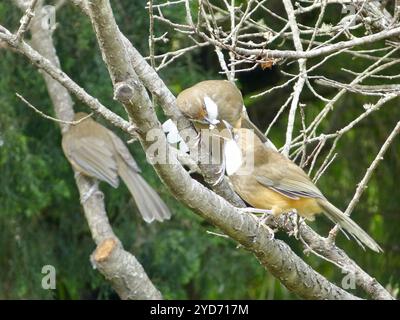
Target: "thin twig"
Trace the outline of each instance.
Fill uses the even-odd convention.
[[[80,123],[93,115],[93,112],[86,116],[76,121],[67,121],[59,119],[49,116],[45,114],[41,111],[35,107],[28,101],[22,96],[20,94],[16,93],[16,96],[20,99],[28,106],[41,116],[46,119],[51,120],[55,122],[72,125],[76,125]]]
[[[374,171],[377,167],[379,163],[383,158],[384,155],[391,144],[400,131],[400,121],[399,121],[382,146],[376,157],[368,168],[363,178],[358,185],[356,191],[345,212],[346,215],[350,215],[359,201],[362,194],[367,187],[367,185]],[[329,233],[328,237],[329,241],[333,242],[339,231],[339,227],[337,224]]]
[[[290,110],[289,109],[288,123],[286,133],[286,138],[282,153],[288,157],[290,151],[292,140],[293,130],[295,121],[295,117],[301,93],[303,89],[307,75],[306,70],[306,60],[302,58],[298,60],[299,70],[299,78],[294,87]],[[299,29],[297,24],[293,6],[290,0],[283,0],[283,3],[288,16],[289,23],[293,34],[293,40],[296,51],[303,52],[303,47],[300,38]]]
[[[363,178],[359,184],[354,195],[345,212],[345,214],[350,215],[353,210],[357,204],[363,192],[367,187],[367,185],[374,171],[377,167],[380,161],[382,161],[384,155],[391,144],[400,131],[400,121],[399,121],[382,146],[376,157],[368,168]]]
[[[20,26],[18,30],[15,35],[15,41],[17,42],[21,41],[22,38],[24,34],[27,30],[30,23],[35,14],[34,12],[36,4],[37,4],[38,0],[32,0],[26,10],[23,16],[20,21]]]

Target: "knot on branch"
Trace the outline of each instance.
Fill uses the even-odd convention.
[[[114,99],[124,104],[130,103],[133,97],[134,93],[134,87],[130,84],[127,82],[119,82],[115,84],[114,97]]]
[[[97,247],[95,251],[92,256],[92,262],[96,265],[100,263],[102,263],[109,259],[109,258],[115,249],[118,248],[119,242],[114,238],[109,238],[104,240],[103,240]]]

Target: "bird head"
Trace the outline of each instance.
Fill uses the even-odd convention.
[[[216,103],[210,98],[206,95],[195,95],[196,92],[186,91],[186,90],[177,96],[177,103],[179,110],[192,121],[197,123],[209,125],[214,126],[220,123],[218,119],[218,107]]]
[[[225,80],[208,80],[206,81],[202,81],[191,87],[182,91],[177,98],[177,103],[178,107],[191,121],[212,126],[220,125],[222,120],[227,121],[231,126],[236,127],[240,126],[240,120],[243,107],[243,100],[240,92],[233,83]]]

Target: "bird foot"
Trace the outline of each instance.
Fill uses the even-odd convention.
[[[273,237],[276,230],[272,230],[265,222],[267,221],[268,216],[273,215],[274,215],[274,211],[272,210],[262,209],[250,207],[245,207],[247,208],[238,208],[241,212],[245,213],[249,213],[253,214],[258,221],[258,226],[266,229],[271,233],[271,237]],[[262,214],[260,218],[257,214]]]
[[[199,145],[201,141],[201,131],[200,133],[199,131],[194,139],[193,148],[197,148]]]
[[[261,226],[268,229],[270,232],[271,230],[266,224],[268,217],[274,214],[273,210],[262,209],[256,208],[248,207],[246,208],[241,208],[239,209],[243,212],[249,213],[253,213],[256,218],[258,221],[259,227]],[[261,214],[261,217],[260,217],[255,214]],[[274,233],[273,230],[272,233]]]
[[[272,213],[263,213],[261,217],[254,215],[258,221],[258,228],[262,228],[269,233],[270,237],[270,239],[274,239],[274,235],[277,230],[275,230],[269,227],[266,223],[266,222],[268,218]],[[269,211],[268,209],[267,211]]]
[[[223,163],[216,173],[218,178],[216,180],[213,184],[212,182],[212,187],[214,187],[219,184],[220,184],[223,179],[225,175],[225,166]]]

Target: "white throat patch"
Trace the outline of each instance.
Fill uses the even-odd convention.
[[[173,145],[179,143],[179,148],[182,152],[187,153],[189,152],[189,148],[180,135],[178,130],[174,122],[170,119],[166,120],[162,125],[163,132],[166,133],[168,143]]]
[[[224,150],[225,166],[226,174],[229,176],[237,172],[243,163],[242,154],[241,150],[238,145],[237,142],[232,139],[224,141]]]

